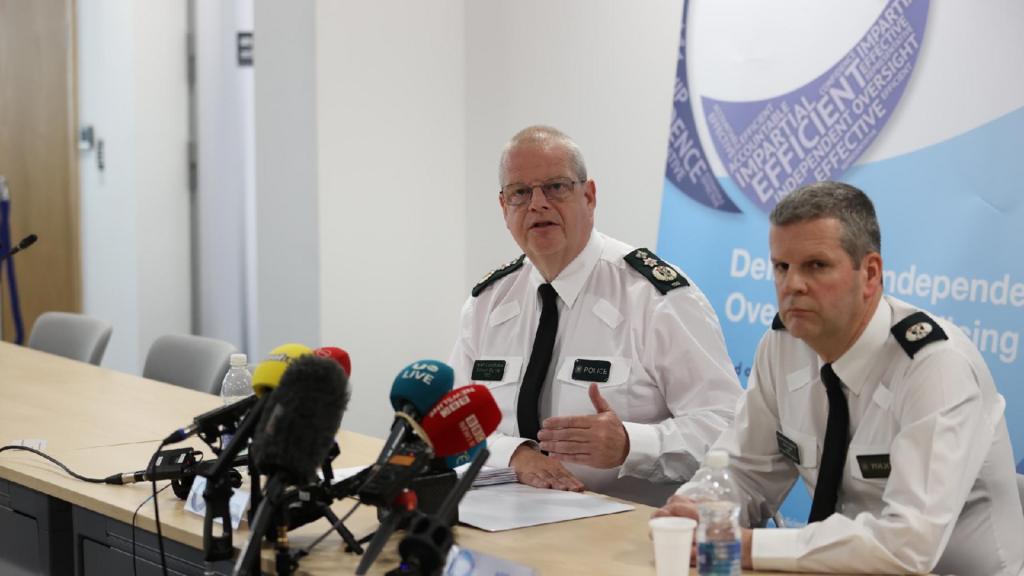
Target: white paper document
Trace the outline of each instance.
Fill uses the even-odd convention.
[[[459,507],[459,522],[474,526],[483,530],[493,532],[634,510],[632,506],[595,495],[547,489],[540,489],[520,484],[503,484],[473,489],[466,493]]]

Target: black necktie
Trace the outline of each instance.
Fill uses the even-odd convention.
[[[826,388],[829,407],[824,445],[818,478],[808,522],[814,522],[823,520],[835,512],[836,505],[848,448],[849,416],[848,403],[842,389],[842,382],[833,370],[831,364],[825,364],[821,369],[821,379]]]
[[[557,293],[550,284],[546,283],[539,286],[538,291],[542,300],[542,310],[529,361],[522,383],[517,404],[517,412],[520,437],[536,440],[540,426],[539,413],[539,397],[551,360],[558,323]]]

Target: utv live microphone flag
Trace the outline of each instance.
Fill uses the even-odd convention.
[[[390,393],[390,401],[397,414],[376,464],[383,464],[403,441],[411,434],[413,426],[410,421],[417,422],[447,393],[452,389],[454,381],[454,370],[443,362],[428,359],[413,362],[403,368],[395,378]]]

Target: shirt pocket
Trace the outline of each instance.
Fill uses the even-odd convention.
[[[501,361],[506,362],[501,378],[494,380],[482,380],[473,382],[487,386],[502,413],[502,424],[498,430],[507,434],[514,433],[513,427],[517,421],[516,408],[516,403],[523,364],[523,356],[514,357],[510,356],[502,357],[493,356],[480,358],[476,360],[488,362]]]
[[[818,466],[818,444],[816,436],[793,429],[788,429],[783,427],[783,434],[790,440],[798,446],[800,462],[796,465],[803,469],[816,469]]]
[[[556,374],[556,379],[563,383],[587,389],[593,381],[602,391],[619,387],[627,381],[630,373],[630,359],[622,357],[600,356],[575,356],[563,358]]]
[[[589,398],[588,388],[592,382],[596,383],[605,399],[618,411],[622,410],[626,405],[627,382],[630,374],[630,360],[624,357],[596,356],[587,356],[563,357],[554,377],[555,390],[553,415],[594,414],[594,407]],[[605,378],[606,371],[607,380],[602,382]]]

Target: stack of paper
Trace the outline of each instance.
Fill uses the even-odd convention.
[[[501,468],[484,466],[478,474],[472,485],[474,488],[482,486],[487,486],[501,484],[513,483],[519,481],[513,468]],[[455,468],[456,473],[461,478],[469,467],[469,463]]]

